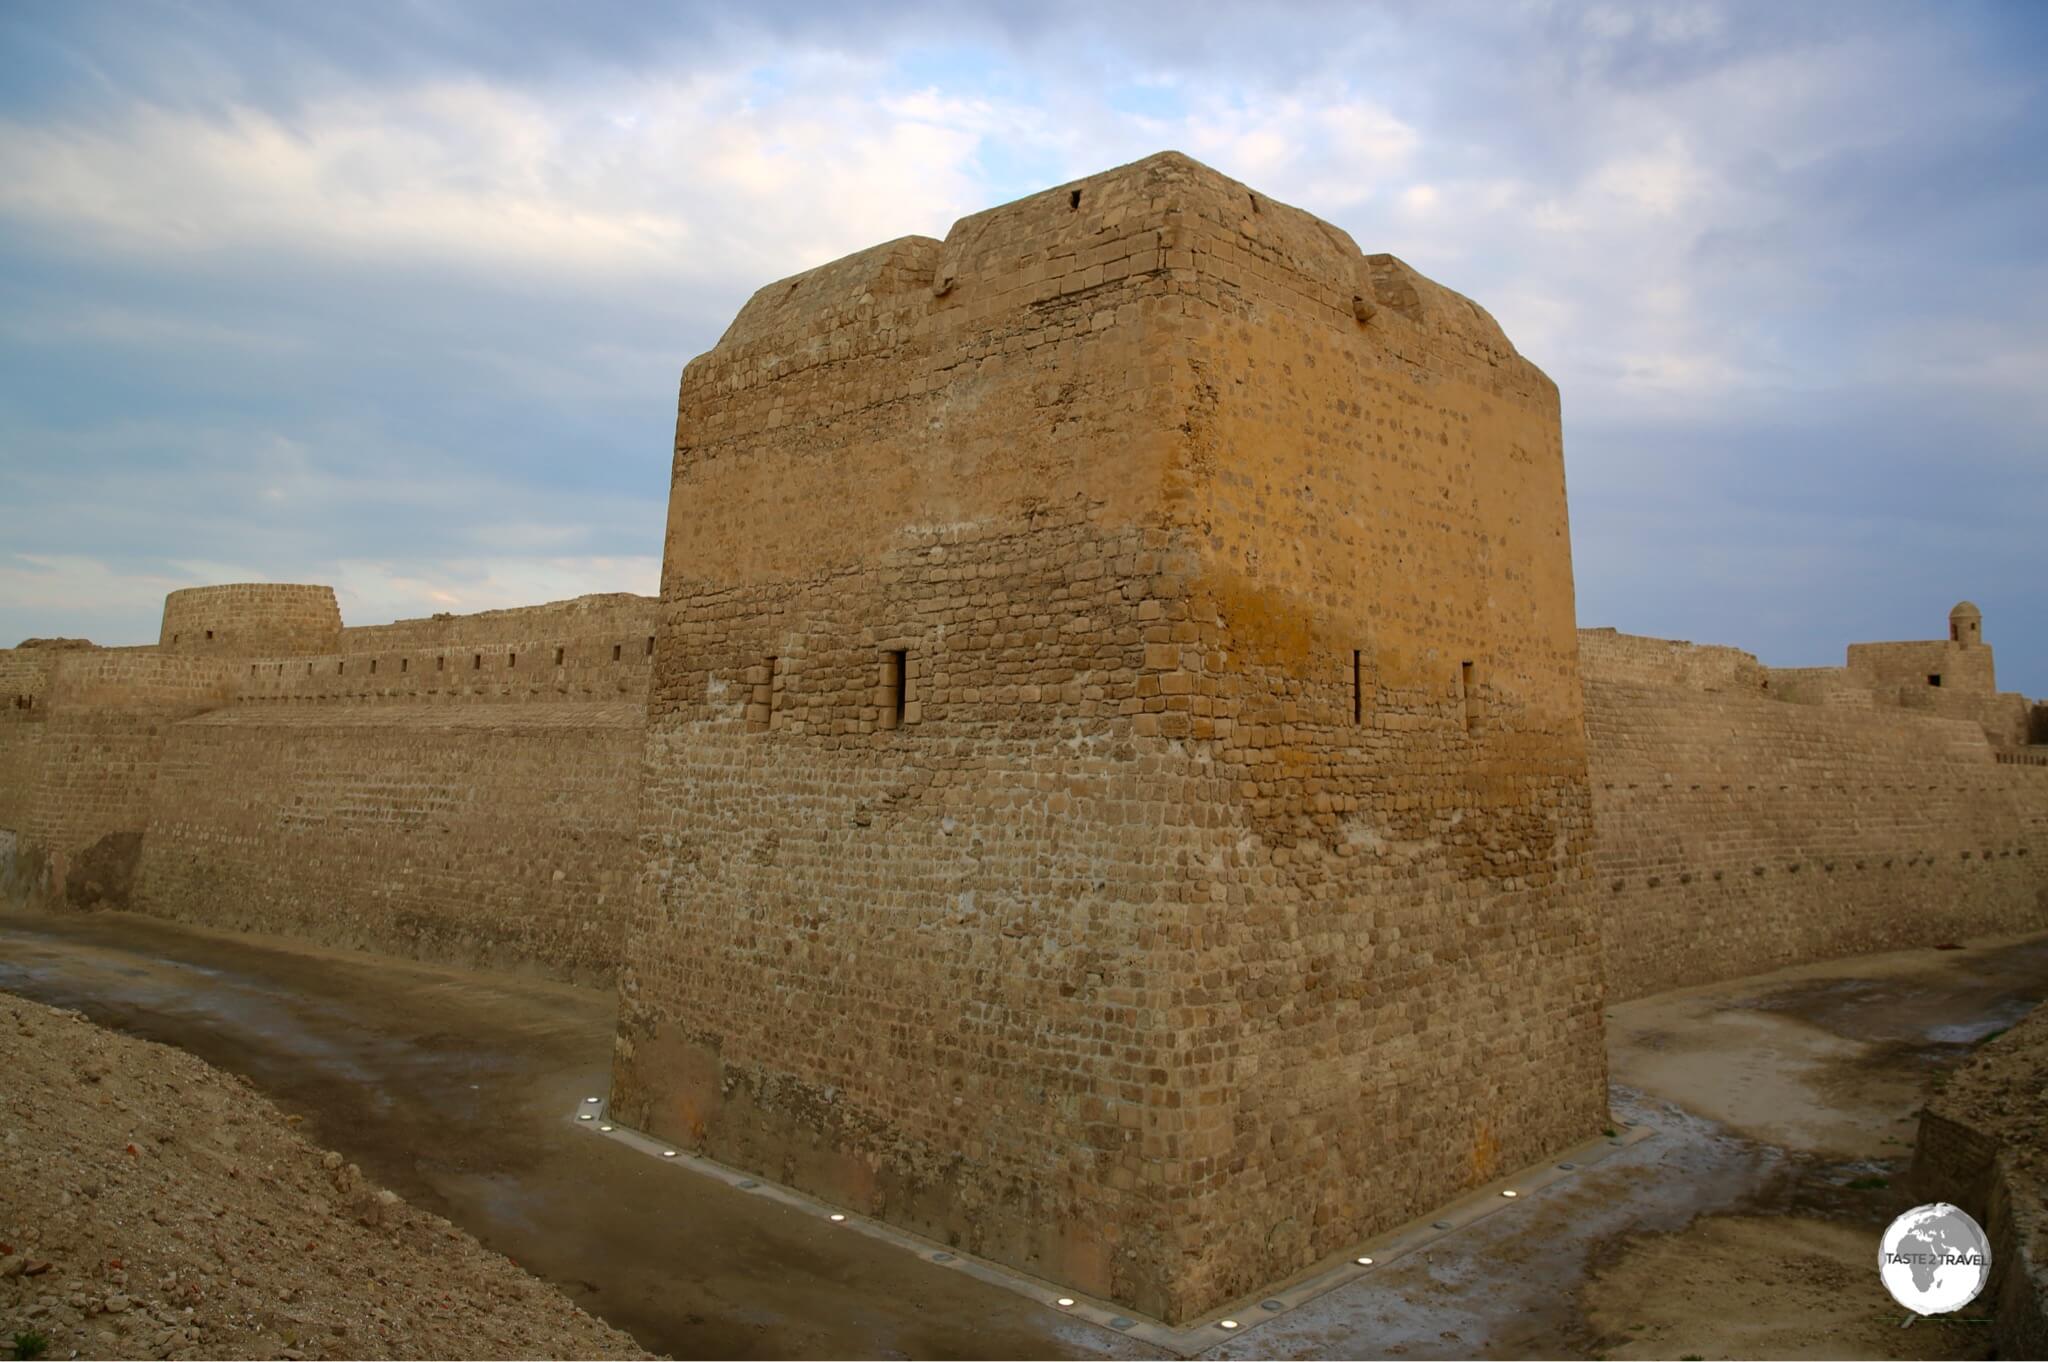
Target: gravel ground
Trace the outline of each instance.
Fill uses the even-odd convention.
[[[0,1352],[23,1332],[42,1335],[49,1357],[231,1358],[645,1357],[630,1337],[586,1314],[552,1288],[448,1223],[368,1183],[355,1165],[310,1143],[250,1085],[176,1049],[106,1031],[76,1015],[0,993]]]

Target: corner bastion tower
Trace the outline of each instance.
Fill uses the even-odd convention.
[[[613,1108],[625,1122],[823,1198],[1170,1321],[1185,1320],[1597,1131],[1606,1118],[1599,943],[1588,890],[1589,800],[1557,393],[1480,308],[1310,216],[1169,152],[960,220],[943,241],[905,237],[765,287],[682,377],[639,826],[646,871],[624,957]]]

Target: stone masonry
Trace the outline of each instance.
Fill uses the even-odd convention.
[[[647,880],[629,928],[614,1101],[623,1118],[715,1157],[1169,1320],[1184,1319],[1599,1129],[1606,1119],[1598,944],[1588,881],[1590,827],[1556,391],[1479,308],[1317,220],[1170,153],[961,220],[944,241],[908,237],[762,289],[683,378],[641,808]]]
[[[1768,669],[1744,651],[1575,628],[1557,394],[1477,306],[1309,216],[1169,153],[854,255],[762,289],[682,380],[661,592],[347,628],[328,587],[253,583],[172,592],[157,645],[117,649],[57,638],[0,650],[0,899],[132,909],[198,923],[619,984],[615,1110],[676,1143],[1146,1313],[1177,1321],[1313,1266],[1371,1234],[1597,1130],[1606,1121],[1601,1002],[1846,953],[2048,925],[2048,747],[2048,708],[1998,691],[1982,613],[1965,601],[1937,640],[1851,645],[1844,668]]]

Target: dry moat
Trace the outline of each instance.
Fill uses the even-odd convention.
[[[1166,1354],[792,1208],[582,1136],[562,1114],[604,1081],[615,1005],[607,993],[101,914],[0,917],[0,989],[184,1051],[249,1082],[196,1083],[187,1061],[100,1059],[84,1025],[13,1007],[0,1034],[8,1085],[0,1238],[50,1270],[0,1281],[0,1324],[45,1330],[57,1355],[254,1356],[621,1355],[620,1328],[648,1351],[675,1356],[1162,1356]],[[1654,996],[1611,1008],[1609,1029],[1615,1115],[1654,1132],[1590,1170],[1212,1349],[1215,1356],[1992,1356],[1988,1324],[1921,1322],[1906,1330],[1871,1268],[1877,1230],[1916,1197],[1905,1182],[1921,1105],[1952,1068],[2048,994],[2048,935],[1870,956]],[[319,1156],[327,1148],[405,1202],[366,1226]],[[193,1123],[237,1111],[249,1152],[229,1159]],[[124,1187],[154,1188],[143,1162],[171,1167],[189,1195],[149,1205]],[[169,1335],[141,1303],[206,1322]]]

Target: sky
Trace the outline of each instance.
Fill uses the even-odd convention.
[[[0,644],[39,634],[153,642],[166,590],[228,580],[332,583],[349,624],[532,603],[600,590],[656,591],[677,379],[757,286],[900,234],[941,235],[958,216],[1170,147],[1322,217],[1480,302],[1561,388],[1580,624],[1746,647],[1772,665],[1838,665],[1848,641],[1940,637],[1954,601],[1979,603],[2003,688],[2048,694],[2048,5],[1886,3],[1173,3],[654,5],[605,1],[292,5],[14,0],[0,9]]]

